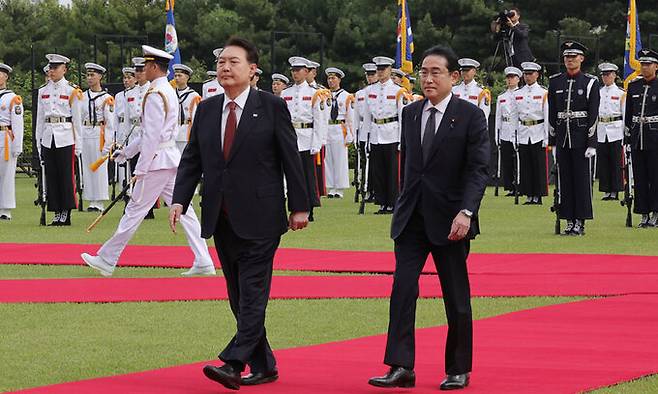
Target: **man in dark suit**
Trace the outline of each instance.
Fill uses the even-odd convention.
[[[442,289],[448,322],[448,332],[445,356],[445,378],[439,387],[443,390],[464,388],[468,385],[472,362],[472,316],[470,302],[470,291],[466,265],[471,240],[479,233],[477,214],[488,178],[489,146],[487,123],[482,111],[474,105],[451,94],[451,87],[459,78],[457,57],[451,49],[436,46],[424,52],[420,75],[425,100],[412,103],[403,110],[401,142],[401,193],[397,201],[390,234],[395,241],[396,266],[390,304],[390,318],[384,363],[391,367],[386,375],[370,379],[369,384],[380,387],[413,387],[415,383],[414,365],[415,353],[414,331],[416,302],[418,295],[418,279],[427,257],[431,253],[437,269]]]
[[[249,83],[257,69],[258,53],[254,44],[239,38],[230,38],[217,60],[218,77],[226,93],[201,101],[192,125],[189,142],[184,151],[179,165],[170,213],[170,226],[175,233],[176,222],[189,205],[196,186],[202,174],[204,179],[201,206],[202,213],[201,236],[207,238],[214,235],[215,244],[226,281],[231,309],[237,320],[237,333],[218,357],[226,363],[220,367],[208,365],[203,368],[207,377],[231,389],[239,389],[240,385],[252,385],[272,382],[278,378],[274,356],[267,340],[264,323],[272,276],[273,258],[282,234],[289,230],[303,229],[308,223],[308,200],[295,133],[287,107],[283,100],[269,93],[250,88]],[[293,213],[286,219],[283,179],[284,174],[287,182],[288,209]],[[250,374],[240,377],[247,364],[250,368]]]
[[[511,17],[506,21],[509,27],[509,38],[511,46],[510,51],[510,55],[512,62],[515,67],[520,68],[523,62],[531,62],[535,60],[533,55],[529,46],[529,25],[520,22],[520,10],[516,7],[510,8]]]

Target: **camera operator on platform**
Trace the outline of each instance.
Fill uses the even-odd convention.
[[[521,69],[521,63],[526,62],[531,62],[535,60],[529,46],[529,25],[520,22],[520,11],[516,6],[508,11],[504,10],[492,23],[491,30],[496,34],[498,39],[503,39],[510,43],[506,47],[506,57],[511,58],[511,65]]]

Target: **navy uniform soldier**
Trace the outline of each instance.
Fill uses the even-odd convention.
[[[507,67],[504,71],[507,89],[497,97],[497,101],[495,117],[495,142],[500,145],[500,167],[502,175],[504,190],[508,191],[507,196],[515,196],[515,191],[516,152],[517,146],[516,130],[512,122],[512,114],[515,100],[514,91],[518,89],[519,82],[522,75],[522,71],[515,67]]]
[[[263,70],[259,68],[257,68],[256,71],[252,77],[250,81],[250,86],[255,89],[258,90],[259,90],[258,85],[258,83],[260,79],[262,74],[263,74]]]
[[[132,67],[124,67],[122,70],[122,78],[124,89],[115,95],[115,107],[114,111],[115,117],[116,132],[113,140],[118,145],[122,144],[124,140],[124,136],[130,129],[126,112],[127,108],[126,93],[135,86],[136,82],[135,73],[135,69]],[[119,167],[113,162],[108,165],[114,166],[117,183],[123,186],[129,177],[130,176],[126,176],[127,166]]]
[[[394,60],[383,56],[372,58],[377,67],[378,82],[371,85],[367,88],[366,111],[369,123],[371,154],[370,164],[373,168],[372,179],[374,194],[376,202],[381,208],[375,214],[392,214],[399,191],[399,170],[398,155],[401,127],[400,120],[403,107],[411,101],[410,97],[406,89],[394,83],[391,78],[391,71]]]
[[[634,212],[643,215],[639,227],[658,227],[658,80],[656,76],[658,68],[658,52],[651,49],[644,49],[638,52],[638,59],[641,64],[641,71],[642,77],[632,82],[628,86],[625,114],[625,140],[631,147],[632,162],[635,184],[635,197],[636,201]]]
[[[211,78],[203,82],[202,89],[202,100],[217,95],[224,93],[224,90],[220,84],[217,75],[217,71],[209,71],[207,75]],[[213,54],[217,62],[221,53],[223,49],[221,47],[213,50]]]
[[[622,143],[624,131],[623,120],[626,96],[626,92],[615,84],[618,68],[615,64],[603,63],[598,66],[603,83],[600,92],[599,121],[597,128],[597,154],[599,185],[599,191],[604,192],[603,200],[618,200],[618,193],[623,190],[622,179]]]
[[[361,66],[363,67],[366,85],[354,94],[355,98],[354,127],[356,131],[356,137],[355,141],[358,145],[361,172],[361,182],[368,180],[372,180],[372,166],[366,166],[370,149],[369,142],[369,118],[366,113],[366,107],[367,91],[368,87],[378,81],[377,74],[377,66],[373,63],[366,63]],[[367,191],[369,195],[367,199],[372,200],[372,181],[367,182],[368,189]],[[368,174],[364,173],[368,169]]]
[[[135,72],[136,83],[134,87],[126,92],[126,113],[127,121],[126,130],[124,134],[124,139],[130,133],[127,143],[129,143],[131,139],[141,136],[142,132],[141,124],[142,116],[142,105],[143,99],[150,86],[150,81],[147,79],[144,71],[145,61],[143,57],[135,57],[132,59]],[[135,161],[132,166],[136,163],[136,159]]]
[[[176,144],[181,154],[188,142],[192,123],[195,115],[198,103],[201,101],[201,97],[198,93],[188,86],[188,82],[193,72],[191,68],[183,64],[176,64],[172,66],[174,73],[174,77],[176,85],[176,91],[178,98],[179,111],[178,128],[178,133],[176,137]]]
[[[483,111],[488,122],[491,109],[491,94],[489,90],[481,86],[475,79],[477,70],[480,66],[479,62],[473,59],[467,58],[458,59],[458,64],[460,67],[462,82],[453,87],[453,94],[457,97],[470,102],[477,106]]]
[[[273,94],[279,97],[281,96],[281,92],[288,87],[289,82],[289,78],[282,74],[276,73],[271,75],[272,80],[272,84],[271,86]]]
[[[65,76],[70,58],[57,54],[48,54],[50,81],[43,87],[39,89],[35,135],[39,154],[45,166],[47,191],[47,210],[56,213],[50,226],[69,226],[71,222],[70,213],[77,205],[73,167],[74,155],[79,156],[82,149],[80,138],[80,134],[82,126],[80,108],[80,101],[82,97],[82,92],[77,86],[66,80]]]
[[[354,96],[341,88],[340,84],[345,75],[343,71],[334,67],[330,67],[325,70],[328,85],[332,95],[330,114],[328,121],[327,141],[326,148],[325,163],[327,194],[329,198],[342,198],[344,189],[349,188],[348,147],[354,140],[353,123],[354,107]]]
[[[143,49],[145,73],[146,78],[151,82],[150,87],[144,98],[141,124],[143,131],[141,135],[131,140],[130,144],[122,149],[114,152],[114,159],[120,162],[124,161],[140,152],[139,158],[134,173],[136,179],[133,193],[118,226],[116,231],[110,239],[101,246],[96,256],[85,253],[81,255],[84,262],[104,276],[111,276],[124,249],[141,223],[146,213],[158,198],[162,198],[170,206],[178,166],[181,156],[176,146],[175,140],[178,129],[178,105],[176,93],[166,78],[168,65],[173,56],[164,51],[144,45]],[[185,215],[181,215],[181,222],[186,233],[186,237],[195,257],[192,267],[182,275],[202,274],[214,276],[215,270],[206,243],[201,237],[201,227],[191,205]]]
[[[559,217],[568,221],[563,235],[585,235],[585,220],[593,219],[591,159],[596,153],[596,134],[600,97],[600,86],[596,77],[582,72],[581,67],[587,48],[578,42],[569,40],[561,45],[566,72],[556,74],[550,77],[548,98],[549,106],[549,118],[552,144],[555,148],[556,161],[558,168],[558,179],[560,195]]]
[[[81,106],[82,128],[80,132],[82,148],[82,162],[83,168],[87,169],[103,155],[108,153],[113,143],[115,132],[114,98],[102,88],[101,81],[106,71],[105,67],[95,63],[85,63],[87,82],[89,89],[84,92],[80,102]],[[103,211],[105,201],[109,199],[108,175],[108,162],[106,161],[94,171],[88,170],[82,172],[84,184],[83,198],[89,201],[87,211]]]
[[[315,161],[316,156],[321,150],[326,133],[327,121],[324,113],[326,102],[319,89],[312,88],[307,81],[307,77],[310,67],[307,59],[300,57],[292,57],[288,59],[294,84],[282,92],[281,96],[285,101],[290,112],[293,126],[296,132],[298,148],[302,162],[311,209],[309,219],[313,221],[313,207],[320,207],[320,198],[316,180]]]
[[[23,109],[22,98],[7,88],[7,82],[13,70],[9,65],[0,62],[0,220],[11,220],[11,210],[16,207],[15,190],[15,176],[17,160],[22,151],[23,143]]]
[[[523,205],[542,204],[542,196],[548,195],[547,182],[546,153],[545,149],[548,144],[549,132],[547,119],[549,114],[547,99],[548,91],[537,82],[541,68],[539,64],[532,62],[522,62],[522,68],[525,85],[514,92],[514,103],[512,117],[512,123],[516,130],[518,145],[520,166],[519,175],[520,182],[519,187],[520,194],[527,196],[527,200]]]

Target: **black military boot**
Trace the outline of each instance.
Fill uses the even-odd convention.
[[[71,211],[69,210],[67,211],[62,211],[60,217],[60,226],[70,226],[71,224]]]
[[[573,230],[574,228],[574,224],[575,224],[573,220],[567,220],[567,224],[564,231],[563,230],[562,235],[572,235]]]
[[[648,222],[648,227],[658,227],[658,212],[653,212],[651,217],[649,221]]]
[[[649,214],[642,214],[641,220],[639,224],[638,223],[638,228],[645,228],[649,227]]]
[[[581,236],[585,235],[585,221],[580,219],[576,219],[574,223],[573,229],[571,233],[573,235],[577,236]]]
[[[58,210],[56,213],[55,211],[55,215],[52,221],[48,226],[61,226],[60,221],[61,214]]]

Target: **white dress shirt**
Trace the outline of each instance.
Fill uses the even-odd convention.
[[[423,109],[421,121],[421,128],[420,132],[421,144],[422,144],[425,129],[431,113],[429,108],[434,108],[437,110],[435,114],[435,128],[434,133],[436,134],[441,123],[442,119],[448,105],[452,97],[452,93],[449,93],[444,99],[435,105],[432,105],[431,101],[428,99]]]
[[[221,136],[222,150],[223,148],[224,140],[227,120],[229,113],[229,102],[234,101],[236,104],[235,110],[236,120],[236,132],[240,121],[240,119],[250,91],[250,87],[249,86],[244,90],[233,100],[231,100],[224,94],[223,110],[222,114],[221,127]]]

